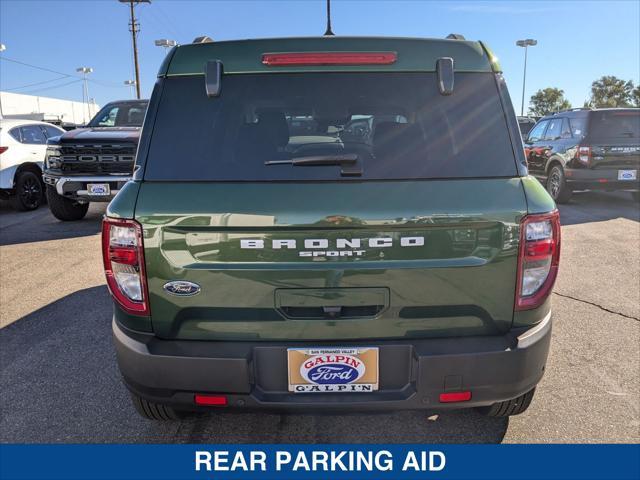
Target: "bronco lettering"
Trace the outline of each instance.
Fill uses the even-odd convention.
[[[363,239],[357,238],[353,239],[339,238],[335,240],[335,249],[359,249],[363,241],[371,248],[387,248],[393,246],[395,240],[391,237],[373,237],[375,238]],[[294,239],[275,239],[271,241],[271,249],[289,249],[293,250],[297,249],[297,241]],[[305,249],[325,249],[329,248],[329,239],[304,239],[302,243]],[[243,249],[265,249],[265,241],[261,239],[240,239],[240,247]],[[410,237],[400,237],[400,247],[409,247],[424,246],[424,237],[420,236],[414,236]]]

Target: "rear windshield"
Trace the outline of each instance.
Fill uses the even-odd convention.
[[[633,110],[605,111],[595,111],[591,113],[589,129],[589,136],[592,141],[617,141],[627,139],[635,140],[637,142],[640,138],[640,108]]]
[[[144,175],[145,180],[210,181],[362,180],[517,176],[516,162],[494,76],[489,73],[456,73],[454,94],[447,96],[439,95],[435,73],[299,73],[293,74],[240,74],[223,76],[221,95],[215,99],[206,97],[203,76],[170,77],[166,79],[159,104]],[[352,163],[335,165],[346,158]]]
[[[136,103],[110,104],[102,108],[89,123],[88,126],[93,127],[141,127],[143,122],[147,106],[147,102],[138,102]]]

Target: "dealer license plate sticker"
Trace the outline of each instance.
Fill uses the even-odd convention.
[[[106,196],[110,195],[110,187],[108,183],[102,184],[87,184],[88,194],[94,196]]]
[[[378,377],[379,373],[378,364],[379,352],[377,347],[355,347],[351,348],[328,348],[288,349],[288,387],[290,392],[299,393],[348,392],[370,392],[378,390]]]
[[[629,181],[636,180],[637,178],[637,170],[618,170],[618,180],[623,181]]]

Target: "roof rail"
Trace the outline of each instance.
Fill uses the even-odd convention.
[[[209,43],[213,43],[213,40],[209,37],[205,35],[206,36],[200,36],[195,38],[192,43],[195,44]]]
[[[459,40],[466,40],[464,36],[460,34],[453,33],[449,33],[451,34],[447,35],[446,39]]]
[[[553,115],[556,115],[562,113],[578,111],[592,110],[592,108],[590,107],[574,107],[576,108],[572,108],[558,111],[553,113]]]

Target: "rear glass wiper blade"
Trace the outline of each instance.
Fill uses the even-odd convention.
[[[296,157],[285,160],[280,160],[266,161],[264,165],[279,165],[288,164],[294,166],[341,166],[340,175],[346,177],[361,176],[363,172],[361,166],[357,165],[359,157],[357,154],[344,154],[340,155],[324,155],[314,156]]]
[[[344,154],[342,155],[323,155],[315,156],[295,157],[290,159],[266,161],[264,165],[278,165],[289,164],[295,166],[321,166],[344,165],[352,165],[358,162],[358,154]]]

